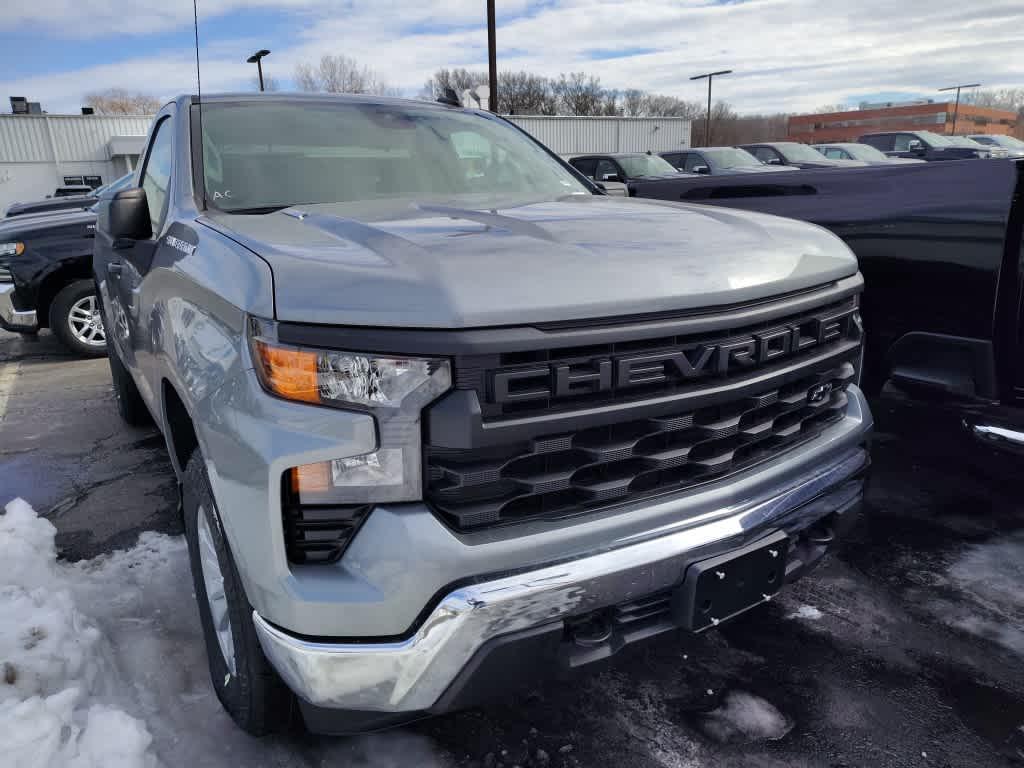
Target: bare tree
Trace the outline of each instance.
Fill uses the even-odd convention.
[[[582,72],[574,72],[567,75],[563,73],[553,85],[554,91],[558,98],[563,111],[570,115],[592,115],[599,114],[604,95],[599,78]]]
[[[299,63],[295,68],[294,79],[300,90],[311,92],[346,93],[364,93],[380,95],[392,95],[396,90],[388,86],[375,71],[364,65],[360,65],[355,59],[342,55],[334,55],[324,54],[316,66],[309,63]]]
[[[437,70],[434,74],[425,84],[420,96],[431,101],[442,96],[449,87],[460,97],[465,90],[487,84],[488,78],[487,72],[473,71],[462,68],[449,69],[443,68]]]
[[[675,97],[656,94],[645,94],[642,104],[642,115],[656,117],[680,117],[695,120],[706,112],[700,101],[687,101]]]
[[[119,88],[110,88],[105,90],[88,93],[83,98],[83,103],[93,108],[97,114],[150,115],[158,111],[161,106],[161,101],[147,93]]]
[[[642,90],[633,88],[625,90],[622,95],[621,107],[623,115],[629,117],[638,117],[646,115],[646,110],[648,94]]]
[[[498,111],[503,114],[550,115],[557,114],[557,100],[552,90],[550,81],[546,78],[523,71],[504,71],[499,73],[498,82]]]
[[[263,90],[267,92],[275,92],[280,90],[280,83],[275,77],[265,74],[263,76]],[[252,82],[254,90],[260,90],[260,81],[258,75],[254,77]]]

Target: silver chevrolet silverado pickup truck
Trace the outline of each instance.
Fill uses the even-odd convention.
[[[108,333],[112,379],[121,415],[131,424],[152,418],[164,434],[179,484],[196,594],[216,693],[240,727],[258,735],[299,714],[313,732],[350,733],[460,708],[540,674],[563,674],[663,631],[703,632],[761,603],[817,562],[852,519],[862,500],[872,419],[857,384],[861,357],[860,274],[848,247],[825,229],[764,214],[608,197],[529,136],[492,113],[378,97],[247,95],[177,98],[157,114],[133,185],[100,207],[93,264]]]

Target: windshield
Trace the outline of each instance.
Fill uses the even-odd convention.
[[[1005,135],[991,135],[986,137],[990,142],[1003,147],[1017,149],[1024,149],[1024,142],[1014,137]]]
[[[662,157],[648,155],[637,155],[633,156],[621,156],[616,158],[629,178],[669,174],[677,174],[678,170]]]
[[[980,143],[967,137],[957,136],[949,137],[950,146],[969,147],[975,149],[980,149],[985,148]]]
[[[762,162],[750,153],[741,149],[725,147],[721,148],[705,148],[700,151],[707,158],[717,167],[724,169],[764,166]]]
[[[938,146],[948,147],[954,145],[949,138],[929,131],[919,131],[916,135],[933,147]]]
[[[887,161],[890,159],[885,154],[876,148],[866,144],[844,144],[838,146],[845,151],[852,157],[857,160],[866,161]]]
[[[526,136],[502,121],[471,113],[412,104],[353,102],[296,104],[281,102],[204,105],[202,118],[204,174],[207,201],[225,212],[270,209],[302,204],[395,200],[456,204],[478,208],[505,207],[560,198],[570,194],[588,195],[591,191]]]
[[[809,146],[793,142],[788,142],[775,145],[784,156],[786,160],[794,162],[811,162],[822,163],[824,159],[821,153]]]

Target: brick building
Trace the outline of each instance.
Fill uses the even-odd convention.
[[[788,134],[791,140],[813,144],[827,142],[854,141],[863,134],[880,131],[926,130],[941,134],[952,134],[954,102],[938,102],[874,108],[874,104],[850,111],[790,116],[788,123]],[[956,134],[988,133],[993,134],[1015,134],[1020,117],[1016,112],[961,104],[958,109]]]

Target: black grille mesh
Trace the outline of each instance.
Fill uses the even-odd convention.
[[[427,462],[427,500],[455,527],[463,530],[539,517],[556,518],[651,495],[676,491],[735,472],[817,435],[827,424],[841,418],[847,406],[846,387],[856,378],[853,364],[846,362],[813,372],[799,380],[712,407],[560,434],[553,434],[495,448],[453,449],[425,446]],[[832,387],[822,400],[811,402],[823,383]]]
[[[371,505],[325,506],[302,506],[286,503],[283,513],[283,519],[286,549],[289,561],[296,564],[320,564],[336,562],[340,558],[359,526],[371,510]]]

